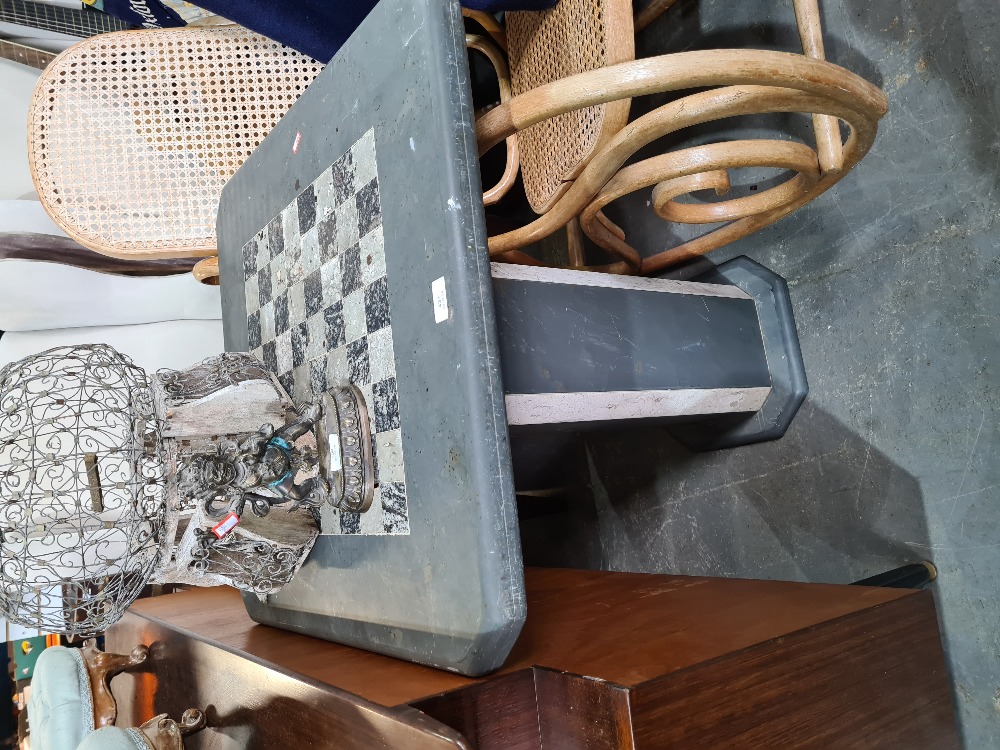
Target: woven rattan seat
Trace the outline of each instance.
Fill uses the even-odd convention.
[[[556,80],[634,59],[633,17],[631,0],[561,0],[555,8],[540,12],[509,12],[506,16],[512,90],[514,97]],[[525,190],[532,208],[539,214],[548,211],[594,154],[627,123],[631,100],[626,98],[561,114],[517,133]]]
[[[29,161],[39,198],[56,223],[74,239],[95,251],[119,257],[159,257],[204,256],[216,252],[215,218],[222,188],[324,66],[292,50],[238,26],[181,29],[130,31],[100,35],[76,44],[53,61],[40,78],[31,103],[29,119]]]

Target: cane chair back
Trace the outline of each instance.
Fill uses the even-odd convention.
[[[216,251],[215,222],[222,188],[322,69],[322,64],[239,26],[129,31],[99,35],[78,43],[59,56],[41,76],[30,104],[29,160],[37,191],[46,211],[65,232],[86,247],[111,256],[159,258],[209,255]]]
[[[545,84],[577,74],[632,60],[635,56],[632,0],[561,0],[554,9],[538,12],[509,12],[505,15],[512,90],[515,97]],[[517,136],[523,180],[529,203],[538,214],[545,213],[559,199],[595,153],[627,124],[630,105],[629,98],[567,112],[521,131]]]

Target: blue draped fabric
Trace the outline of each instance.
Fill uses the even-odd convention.
[[[378,0],[196,0],[193,4],[227,18],[323,62],[330,60],[376,4]],[[539,10],[554,6],[557,0],[464,0],[463,5],[471,9],[493,12],[508,10]]]
[[[126,22],[142,28],[164,28],[185,26],[184,21],[172,10],[156,0],[104,0],[101,10]]]

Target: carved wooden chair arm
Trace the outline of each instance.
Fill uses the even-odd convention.
[[[178,723],[164,714],[154,717],[140,726],[124,728],[112,726],[98,728],[85,737],[77,746],[77,750],[166,750],[184,750],[183,738],[203,728],[206,724],[204,713],[195,709],[188,709]]]
[[[84,664],[88,675],[93,703],[95,728],[114,725],[117,715],[117,705],[110,688],[110,682],[114,676],[141,666],[148,660],[149,648],[140,644],[129,655],[101,652],[96,645],[96,640],[90,638],[81,650]]]
[[[165,714],[158,715],[141,725],[138,729],[146,738],[149,744],[156,750],[183,750],[183,738],[202,730],[206,725],[206,718],[203,712],[197,709],[188,709],[182,716],[179,722],[172,719]]]
[[[652,273],[680,260],[699,255],[773,223],[836,184],[869,151],[877,131],[877,122],[889,108],[886,97],[877,87],[837,65],[796,54],[756,50],[713,50],[672,54],[615,65],[552,82],[518,96],[488,112],[476,124],[481,155],[512,134],[558,114],[619,99],[694,88],[720,87],[690,95],[662,106],[628,124],[591,161],[551,210],[526,226],[488,239],[491,258],[535,262],[519,249],[552,234],[586,211],[583,230],[621,260],[598,271]],[[825,115],[846,122],[850,129],[839,169],[823,170],[817,157],[814,167],[805,165],[804,152],[777,152],[772,142],[743,141],[728,144],[725,150],[685,149],[669,154],[670,158],[632,170],[608,188],[609,184],[633,153],[663,136],[705,122],[740,115],[797,111]],[[626,183],[638,187],[667,183],[658,190],[669,219],[678,220],[686,211],[710,210],[734,219],[731,224],[645,259],[624,242],[623,232],[605,219],[599,211]],[[706,179],[718,190],[727,187],[720,170],[745,165],[782,167],[790,158],[801,171],[787,184],[766,192],[766,198],[726,202],[707,209],[682,208],[671,199],[682,193],[702,188]]]

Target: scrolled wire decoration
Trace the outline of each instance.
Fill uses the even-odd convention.
[[[96,634],[118,620],[147,583],[157,563],[165,512],[164,477],[159,424],[155,414],[152,391],[145,373],[127,358],[104,344],[55,348],[0,369],[0,610],[7,619],[25,627],[81,637]]]
[[[157,376],[168,402],[174,405],[203,398],[228,386],[254,380],[269,380],[271,376],[256,358],[246,353],[231,353],[227,352],[208,359],[199,364],[181,371],[162,369],[158,371]]]
[[[261,596],[276,592],[291,580],[299,565],[301,552],[292,548],[280,547],[270,543],[234,534],[218,540],[208,529],[194,529],[195,541],[191,554],[190,569],[200,573],[226,577],[237,589]]]
[[[480,155],[519,131],[562,113],[627,98],[676,91],[714,87],[667,103],[627,124],[597,153],[547,212],[526,226],[488,238],[491,259],[536,265],[542,263],[520,249],[547,237],[579,217],[584,233],[618,260],[605,266],[587,266],[587,270],[649,274],[713,250],[765,227],[801,207],[835,185],[867,154],[875,139],[878,122],[889,109],[885,94],[864,79],[832,63],[795,54],[758,50],[713,50],[677,53],[613,65],[557,80],[512,98],[483,115],[476,123]],[[694,126],[731,117],[776,113],[804,113],[827,125],[835,117],[850,130],[846,142],[829,141],[829,128],[820,131],[818,150],[804,144],[765,140],[739,140],[678,150],[623,167],[632,155],[660,138]],[[653,186],[653,208],[662,219],[683,223],[730,222],[701,236],[644,258],[627,241],[624,232],[603,215],[603,207],[628,193]],[[729,190],[728,170],[743,167],[774,167],[794,172],[786,182],[757,195],[704,205],[680,203],[674,199],[695,190],[714,189],[721,194]]]

